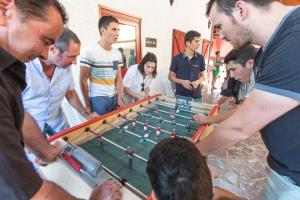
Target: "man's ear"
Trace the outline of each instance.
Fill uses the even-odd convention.
[[[244,23],[246,19],[247,21],[248,13],[248,3],[244,1],[237,1],[235,4],[235,6],[232,13],[232,18],[233,16],[234,20],[238,22],[238,24],[243,23]]]
[[[105,30],[104,26],[103,28],[102,26],[100,29],[101,36],[103,36],[103,34]]]
[[[191,44],[188,40],[185,44],[187,48],[190,44]]]
[[[59,50],[59,49],[56,48],[54,44],[53,44],[49,46],[49,52],[53,53],[51,54],[55,54],[60,51]]]
[[[14,0],[0,0],[0,26],[6,27],[5,26],[7,25],[7,20],[11,17],[13,13],[12,12],[12,8],[15,8],[15,4]]]
[[[254,60],[253,59],[249,59],[246,63],[246,68],[249,69],[253,69],[254,64]]]

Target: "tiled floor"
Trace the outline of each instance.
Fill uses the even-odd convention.
[[[250,199],[256,200],[265,183],[268,170],[268,166],[266,162],[267,151],[265,146],[263,143],[259,133],[258,133],[245,140],[225,150],[212,155],[208,156],[208,163],[216,167],[219,173],[219,177],[214,180],[214,184],[230,191],[240,196]],[[211,92],[209,86],[205,86],[202,91],[205,102],[211,103],[215,103],[219,97],[220,89],[215,90]],[[220,81],[217,85],[218,88],[220,88]]]

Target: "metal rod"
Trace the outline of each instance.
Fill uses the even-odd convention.
[[[174,113],[168,112],[169,111],[165,111],[158,109],[160,110],[155,110],[157,109],[153,108],[146,106],[142,106],[152,110],[157,111],[164,113],[165,113],[176,116],[184,118],[191,120],[194,119],[192,117],[188,117]]]
[[[170,135],[172,133],[166,130],[162,129],[159,131],[164,132]],[[136,120],[136,123],[143,125],[143,122]],[[156,127],[153,126],[149,124],[147,125],[155,130]],[[128,117],[124,118],[127,119],[131,121],[134,121],[130,118],[126,118]],[[122,117],[122,116],[123,115],[119,116]]]
[[[123,129],[124,131],[130,134],[142,139],[143,137],[132,132],[127,130]],[[122,129],[122,128],[113,124],[109,122],[105,122],[107,123],[113,127],[117,128],[118,129]],[[156,145],[158,143],[156,142],[155,142],[149,139],[144,138],[146,142],[147,141],[151,143]]]
[[[155,117],[155,116],[143,113],[139,111],[134,111],[133,109],[133,112],[137,112],[135,113],[140,114],[145,116],[152,117],[157,119],[161,119],[159,117]],[[187,127],[185,125],[175,122],[175,123],[171,121],[164,119],[163,120],[169,123],[171,123],[175,125],[180,125],[178,126]]]
[[[97,137],[101,136],[102,139],[107,142],[117,147],[125,152],[126,152],[126,149],[125,148],[110,140],[106,138],[101,135],[96,133],[93,131],[89,129],[87,131],[93,134]],[[135,158],[136,157],[143,161],[147,163],[147,160],[144,158],[134,153],[132,154]]]
[[[175,104],[174,103],[176,104],[176,102],[169,101],[165,99],[158,99],[157,101],[167,102]],[[191,105],[192,109],[193,108],[199,109],[206,110],[210,111],[212,109],[206,108],[199,108],[195,106]]]
[[[154,103],[157,105],[164,106],[172,109],[176,109],[174,107],[164,104],[158,103]],[[184,109],[180,109],[180,110],[194,114],[198,114],[195,112]],[[198,111],[201,113],[205,113],[206,112],[202,112]]]
[[[124,185],[131,191],[140,197],[144,199],[145,199],[148,197],[140,191],[129,183],[128,181],[127,183],[127,180],[119,176],[105,166],[103,164],[102,166],[104,169],[106,171],[113,177],[117,180],[123,185]]]

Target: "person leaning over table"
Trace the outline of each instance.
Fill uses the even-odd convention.
[[[0,195],[1,199],[35,199],[51,199],[55,200],[60,199],[76,199],[53,182],[42,180],[26,157],[24,150],[24,141],[22,133],[22,123],[24,115],[21,99],[21,91],[26,87],[25,78],[25,65],[21,62],[26,62],[37,57],[47,59],[49,46],[59,37],[64,24],[67,20],[66,14],[61,4],[55,0],[0,0],[0,103],[0,130],[1,134],[0,147]],[[119,187],[111,181],[106,182],[95,188],[91,194],[90,199],[120,199]],[[40,139],[36,142],[49,144],[45,138]]]
[[[124,79],[123,78],[124,95],[124,99],[126,104],[129,104],[135,102],[135,101],[139,101],[149,96],[150,88],[151,83],[154,78],[156,78],[157,72],[157,60],[156,56],[152,53],[147,53],[143,58],[141,62],[130,67],[126,73]]]
[[[204,156],[226,148],[260,131],[263,140],[269,152],[267,159],[268,163],[271,168],[266,185],[261,194],[260,199],[264,200],[287,199],[300,199],[300,150],[299,146],[300,136],[300,125],[299,121],[300,111],[300,86],[299,82],[300,78],[300,57],[298,53],[300,49],[300,7],[291,7],[283,5],[281,2],[273,0],[210,0],[207,5],[207,13],[214,27],[219,29],[220,37],[230,42],[236,48],[240,48],[248,44],[254,44],[261,47],[255,59],[254,65],[255,79],[255,87],[252,93],[236,111],[232,116],[218,125],[208,137],[198,143],[197,146]]]

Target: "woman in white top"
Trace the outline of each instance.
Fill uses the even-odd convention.
[[[124,94],[124,99],[126,104],[129,104],[143,99],[149,96],[151,81],[156,77],[157,73],[157,60],[156,56],[152,53],[147,53],[139,64],[132,65],[128,70],[123,80]]]

